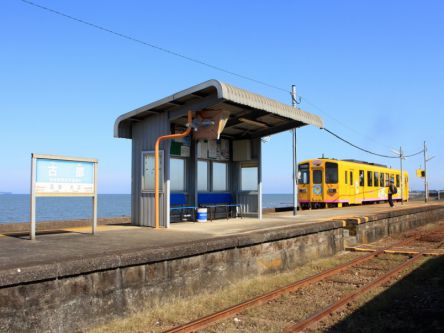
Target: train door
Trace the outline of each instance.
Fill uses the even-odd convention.
[[[409,197],[409,180],[407,175],[405,173],[405,185],[403,189],[404,193],[403,194],[403,199],[406,201],[408,201]]]
[[[313,168],[312,171],[312,185],[311,194],[312,200],[311,200],[314,204],[319,203],[323,202],[323,169],[321,168]]]
[[[326,204],[326,206],[338,206],[339,200],[340,199],[339,194],[339,186],[338,181],[339,183],[338,163],[334,162],[325,162],[325,174],[324,201]]]
[[[365,185],[364,176],[364,170],[359,170],[359,179],[358,196],[358,200],[361,204],[365,197],[365,192],[364,183]]]
[[[355,203],[356,199],[355,187],[354,180],[354,171],[355,170],[351,169],[349,171],[349,203],[351,204]]]
[[[310,174],[309,163],[302,163],[304,164],[299,164],[298,171],[298,189],[299,193],[298,196],[299,204],[304,208],[309,208],[311,199],[310,190]]]

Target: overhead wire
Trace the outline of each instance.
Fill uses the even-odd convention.
[[[194,63],[199,64],[218,71],[234,76],[259,84],[271,88],[288,93],[289,93],[288,89],[283,88],[257,79],[222,68],[196,58],[191,57],[151,43],[142,40],[107,28],[103,26],[96,24],[50,8],[28,0],[17,0],[24,3],[63,17],[105,32],[112,34],[121,38],[147,46],[157,50],[186,60]]]
[[[351,126],[349,126],[343,122],[339,120],[312,102],[308,100],[305,96],[302,96],[302,101],[312,106],[326,116],[342,126],[359,135],[367,139],[368,140],[385,147],[389,149],[393,149],[393,147],[390,147],[378,141],[373,138],[363,134]]]
[[[209,63],[196,58],[191,57],[151,43],[142,40],[107,28],[103,26],[90,22],[56,10],[28,0],[17,0],[24,3],[46,11],[53,14],[63,17],[88,26],[130,41],[150,47],[157,50],[183,59],[227,74],[277,90],[290,94],[294,98],[289,90],[251,77],[231,71],[226,69]],[[376,153],[358,146],[334,133],[326,128],[322,128],[326,131],[340,140],[360,150],[376,156],[387,158],[398,158],[398,156],[392,156]],[[305,102],[311,105],[330,118],[345,127],[361,135],[362,134],[327,113],[315,104],[311,102],[304,97],[302,97],[298,103]],[[424,151],[422,150],[414,154],[402,156],[405,157],[411,157],[419,154]],[[367,137],[374,142],[378,143],[378,142]]]
[[[399,156],[393,156],[376,153],[373,152],[364,148],[360,147],[341,137],[340,136],[324,127],[322,129],[340,140],[360,150],[376,156],[387,158],[399,158]]]
[[[413,154],[407,155],[403,155],[403,157],[407,158],[415,156],[420,154],[424,152],[424,151],[423,149]]]
[[[324,127],[322,129],[340,140],[360,150],[373,155],[385,158],[398,158],[402,157],[403,158],[407,158],[415,156],[419,154],[423,153],[424,150],[419,151],[413,154],[407,155],[402,154],[400,153],[397,155],[387,155],[376,153],[364,148],[358,146],[343,138],[337,134]]]
[[[373,155],[382,157],[387,158],[399,158],[400,153],[394,156],[393,156],[376,153],[370,151],[366,149],[360,147],[343,138],[329,130],[325,128],[322,128],[332,135],[336,137],[342,141],[358,149]],[[315,104],[309,101],[303,96],[302,95],[301,100],[306,102],[314,107],[326,115],[330,118],[334,120],[338,123],[347,128],[359,134],[376,143],[380,143],[371,138],[360,133],[351,127],[340,121],[328,114],[322,109]],[[408,155],[404,155],[403,153],[402,157],[405,158],[412,157],[417,155],[423,153],[424,150],[421,150],[413,154]],[[388,146],[381,143],[379,144],[381,144],[387,148],[392,149],[394,148]]]

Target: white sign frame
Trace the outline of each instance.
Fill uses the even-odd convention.
[[[97,179],[98,163],[97,159],[90,158],[72,157],[58,155],[38,154],[31,153],[31,173],[30,218],[31,227],[30,234],[30,239],[35,241],[36,235],[36,197],[91,197],[93,202],[92,225],[92,235],[96,234],[97,228]],[[93,192],[58,192],[56,191],[52,192],[48,191],[44,192],[37,192],[36,184],[37,168],[37,159],[45,160],[64,161],[93,163]]]

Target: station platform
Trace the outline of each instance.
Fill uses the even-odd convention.
[[[444,207],[442,203],[407,202],[391,208],[386,204],[299,211],[296,217],[290,212],[267,213],[262,220],[249,218],[223,219],[202,223],[193,222],[175,223],[168,229],[157,229],[127,225],[99,225],[97,235],[90,235],[90,228],[86,227],[60,229],[47,234],[37,234],[37,240],[31,242],[26,234],[0,235],[0,287],[8,285],[76,274],[134,264],[141,262],[165,260],[179,256],[195,255],[199,253],[260,243],[328,230],[345,227],[346,221],[359,219],[367,220],[373,216],[406,212],[417,209],[423,210],[438,206]]]

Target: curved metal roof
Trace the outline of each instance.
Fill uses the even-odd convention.
[[[262,112],[262,118],[267,114],[274,115],[283,121],[287,120],[291,121],[292,128],[299,127],[306,125],[312,125],[322,128],[324,123],[319,116],[312,114],[291,106],[277,101],[222,82],[217,80],[209,80],[164,98],[131,111],[120,116],[115,120],[114,133],[115,137],[131,138],[131,126],[132,122],[137,121],[159,112],[174,112],[180,110],[186,110],[197,111],[210,108],[213,106],[219,109],[234,107]],[[252,118],[253,121],[258,118]]]

